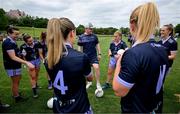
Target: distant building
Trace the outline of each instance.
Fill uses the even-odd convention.
[[[27,16],[26,15],[24,11],[21,11],[17,9],[18,10],[11,10],[8,12],[6,12],[6,15],[13,18],[18,18],[19,19],[21,17]]]

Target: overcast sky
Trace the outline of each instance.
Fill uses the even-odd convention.
[[[92,24],[96,27],[114,27],[118,28],[123,27],[129,27],[128,21],[131,13],[133,9],[137,7],[137,6],[151,0],[0,0],[0,8],[2,8],[6,11],[8,11],[11,9],[20,9],[18,10],[23,11],[27,14],[32,16],[45,17],[51,19],[49,18],[58,17],[67,17],[73,21],[76,25],[82,24],[84,25],[89,22],[94,23]],[[161,25],[172,23],[174,25],[179,24],[180,22],[180,0],[154,0],[157,4],[159,10],[161,22]]]

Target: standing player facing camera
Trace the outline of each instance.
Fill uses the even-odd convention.
[[[78,46],[79,46],[81,52],[83,50],[84,53],[88,55],[90,62],[95,71],[96,83],[96,85],[97,89],[102,90],[100,83],[100,73],[99,62],[101,58],[101,53],[98,37],[94,34],[93,33],[93,25],[90,23],[88,23],[85,27],[85,33],[79,36],[78,42]],[[92,84],[92,82],[87,82],[86,88],[88,89]],[[98,50],[98,54],[97,52]]]
[[[169,63],[169,64],[171,68],[173,64],[173,60],[175,60],[177,51],[178,50],[178,46],[177,43],[171,34],[173,34],[173,26],[169,24],[170,25],[164,25],[161,29],[160,34],[161,32],[161,41],[158,42],[163,45],[165,48],[166,46],[166,49],[168,53]]]
[[[119,56],[120,55],[122,50],[124,50],[128,49],[127,45],[126,44],[122,39],[122,35],[121,32],[117,31],[114,33],[113,41],[110,43],[109,51],[108,49],[108,55],[110,59],[109,60],[109,64],[108,68],[107,79],[106,83],[101,87],[104,89],[106,89],[111,87],[111,84],[110,84],[112,80],[112,76],[115,69],[117,60]]]
[[[136,8],[132,13],[130,17],[130,31],[136,41],[134,45],[130,49],[126,50],[122,56],[118,59],[114,77],[113,82],[113,88],[116,95],[121,97],[121,111],[124,113],[153,113],[155,112],[162,113],[159,106],[162,102],[161,99],[163,99],[163,85],[165,78],[165,76],[169,68],[168,60],[168,56],[166,51],[164,47],[156,43],[154,39],[150,39],[151,35],[154,33],[156,28],[159,27],[159,14],[157,8],[155,4],[150,2]]]
[[[24,59],[32,63],[35,67],[34,69],[28,69],[29,74],[31,78],[30,80],[32,88],[33,93],[33,97],[35,98],[38,97],[37,91],[38,85],[37,87],[38,76],[40,68],[40,55],[42,51],[42,50],[41,46],[39,42],[35,41],[34,40],[30,35],[26,34],[23,37],[23,39],[25,43],[20,46],[20,49]]]
[[[21,97],[19,93],[19,88],[21,77],[21,64],[26,64],[29,69],[33,69],[34,67],[34,65],[27,61],[23,61],[25,60],[21,59],[21,55],[20,50],[17,45],[16,40],[18,37],[19,33],[19,29],[14,27],[9,26],[7,29],[7,34],[8,34],[7,38],[3,41],[2,45],[3,59],[4,67],[6,71],[8,76],[10,77],[12,82],[11,83],[13,97],[15,100],[15,102],[18,102],[26,100]]]
[[[84,54],[73,49],[73,45],[75,42],[76,33],[75,26],[68,18],[64,18],[56,19],[58,18],[54,18],[49,20],[47,28],[47,41],[48,51],[47,56],[48,68],[48,72],[51,79],[53,83],[54,94],[54,98],[53,109],[54,113],[92,113],[86,90],[86,78],[88,81],[92,81],[91,67],[90,64],[88,57]]]

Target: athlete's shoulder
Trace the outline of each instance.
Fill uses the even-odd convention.
[[[3,41],[2,46],[2,48],[3,50],[11,46],[12,48],[13,43],[10,42],[12,41],[8,38],[7,38]]]
[[[3,44],[14,44],[14,43],[11,39],[7,38],[3,41]]]
[[[84,56],[85,54],[81,52],[76,50],[77,49],[69,48],[68,51],[75,56]]]
[[[145,53],[149,51],[150,45],[149,43],[140,43],[142,44],[138,44],[134,46],[127,50],[128,52],[133,53],[139,56],[144,54]]]
[[[4,38],[6,39],[2,42],[4,43],[12,41],[8,38]]]
[[[126,41],[125,43],[122,39],[120,43],[122,45],[126,45]]]
[[[86,36],[85,34],[82,34],[77,37],[82,38]]]
[[[168,42],[171,44],[177,43],[173,37],[172,37],[168,39]]]
[[[7,38],[3,41],[2,46],[6,46],[10,41],[11,40]]]
[[[92,35],[91,33],[92,36],[97,37],[97,35],[93,33]]]

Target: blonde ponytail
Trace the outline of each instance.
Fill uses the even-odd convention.
[[[48,68],[52,69],[54,65],[58,63],[59,62],[63,55],[63,51],[66,50],[67,50],[64,43],[67,38],[69,33],[71,30],[75,30],[75,26],[74,25],[69,19],[65,18],[59,18],[61,19],[55,18],[53,18],[49,20],[47,27],[47,45],[48,49],[47,58],[48,64]]]
[[[137,40],[136,44],[137,43],[147,42],[152,34],[155,32],[156,28],[159,28],[160,19],[159,18],[159,14],[157,8],[155,4],[151,2],[149,2],[136,8],[133,12],[130,17],[130,21],[132,20],[136,23],[137,31],[136,36]]]
[[[47,44],[48,50],[47,57],[48,63],[48,67],[51,68],[53,67],[53,65],[57,64],[62,56],[63,51],[64,47],[64,43],[63,45],[64,40],[60,27],[60,20],[55,18],[51,19],[48,23],[47,30]]]

